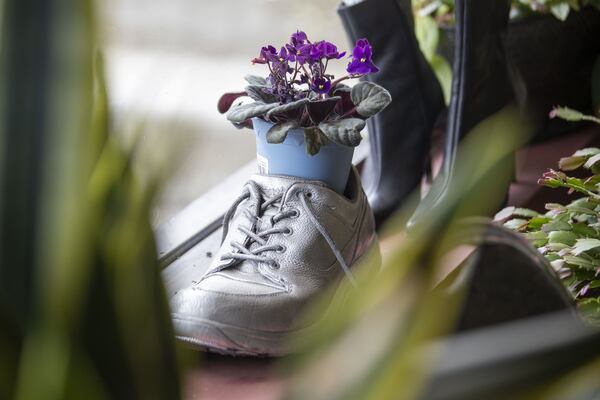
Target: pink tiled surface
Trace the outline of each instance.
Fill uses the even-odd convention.
[[[197,367],[188,373],[185,384],[185,400],[273,400],[282,398],[284,393],[285,378],[278,374],[275,367],[275,360],[244,357],[229,357],[210,354],[204,354]]]
[[[516,178],[509,190],[508,204],[518,206],[531,208],[540,211],[544,211],[544,204],[550,202],[566,202],[572,199],[564,190],[556,190],[537,185],[537,181],[548,168],[558,169],[558,159],[573,154],[576,150],[587,147],[600,147],[600,127],[593,126],[579,132],[530,146],[518,152],[517,159]]]

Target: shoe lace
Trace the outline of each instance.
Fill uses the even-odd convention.
[[[288,234],[290,228],[282,225],[275,226],[279,221],[296,216],[299,211],[292,209],[283,210],[283,193],[267,197],[255,182],[249,181],[243,192],[234,202],[225,215],[223,221],[223,231],[221,243],[223,243],[229,231],[229,224],[239,205],[245,200],[249,199],[254,202],[254,208],[250,210],[244,210],[252,223],[250,227],[240,225],[236,228],[246,236],[244,242],[231,241],[230,245],[236,250],[222,255],[221,260],[230,262],[221,265],[212,270],[209,274],[218,272],[236,265],[245,260],[265,263],[275,269],[279,268],[277,261],[263,253],[283,250],[283,246],[276,244],[267,244],[268,238],[275,234]],[[341,266],[345,274],[352,284],[356,287],[356,281],[334,240],[317,218],[306,193],[301,191],[297,193],[303,209],[311,222],[327,243],[338,262]],[[261,225],[261,218],[268,209],[277,205],[279,203],[278,212],[269,218],[269,225],[265,230]],[[272,276],[264,276],[268,279],[272,280]],[[258,246],[250,247],[255,242]]]

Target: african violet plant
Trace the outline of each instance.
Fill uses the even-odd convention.
[[[522,233],[550,262],[576,300],[583,314],[594,322],[600,323],[600,148],[587,148],[575,152],[572,156],[561,159],[558,164],[560,171],[549,169],[538,182],[550,188],[564,188],[573,194],[579,194],[578,198],[566,205],[550,203],[545,205],[547,212],[542,214],[532,210],[512,207],[506,208],[498,213],[495,218],[507,227]],[[558,108],[552,111],[551,116],[573,121],[587,120],[600,124],[600,119],[593,116],[588,116],[567,108]],[[584,178],[568,176],[565,172],[579,169],[588,170],[588,176]]]
[[[348,146],[357,146],[362,138],[360,132],[364,128],[366,119],[378,113],[392,101],[388,91],[374,83],[362,81],[351,87],[341,83],[349,79],[358,78],[379,71],[372,60],[372,48],[367,39],[358,40],[349,58],[346,75],[337,79],[327,71],[330,62],[343,59],[347,53],[338,51],[337,46],[327,41],[311,42],[304,32],[298,31],[278,50],[270,45],[261,48],[260,55],[252,60],[252,64],[260,64],[268,67],[269,73],[266,78],[252,75],[244,77],[248,83],[244,91],[222,95],[218,105],[219,111],[226,114],[227,119],[239,128],[245,127],[252,128],[252,118],[259,118],[274,124],[267,133],[267,142],[272,143],[282,143],[291,129],[303,128],[306,151],[312,155],[318,153],[322,145],[332,142]],[[249,96],[254,102],[248,103],[238,99]]]

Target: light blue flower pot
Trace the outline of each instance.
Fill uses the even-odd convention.
[[[271,144],[266,141],[266,134],[273,124],[258,118],[253,118],[253,124],[256,135],[257,153],[259,172],[263,174],[295,176],[324,182],[341,194],[345,189],[351,166],[354,148],[333,143],[323,146],[317,154],[312,156],[307,153],[305,147],[303,129],[294,129],[289,132],[284,142],[277,144]]]

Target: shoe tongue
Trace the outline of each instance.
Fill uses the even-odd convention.
[[[302,183],[306,183],[323,187],[329,187],[327,184],[321,181],[311,180],[305,178],[283,175],[273,175],[253,174],[250,179],[258,184],[264,193],[269,196],[277,195],[285,191],[293,184],[298,182]]]
[[[285,196],[285,193],[293,184],[298,182],[314,184],[327,187],[327,185],[319,181],[313,181],[298,177],[282,175],[271,175],[255,174],[249,178],[258,185],[265,196],[270,197],[276,196],[281,194]],[[234,269],[226,272],[235,275],[238,273],[249,274],[256,270],[253,262],[247,261],[240,264]],[[269,218],[278,212],[279,203],[277,203],[267,209],[261,217],[260,222],[262,229],[268,228]],[[255,242],[250,245],[250,249],[256,248],[260,245]],[[264,277],[258,279],[262,281]]]

